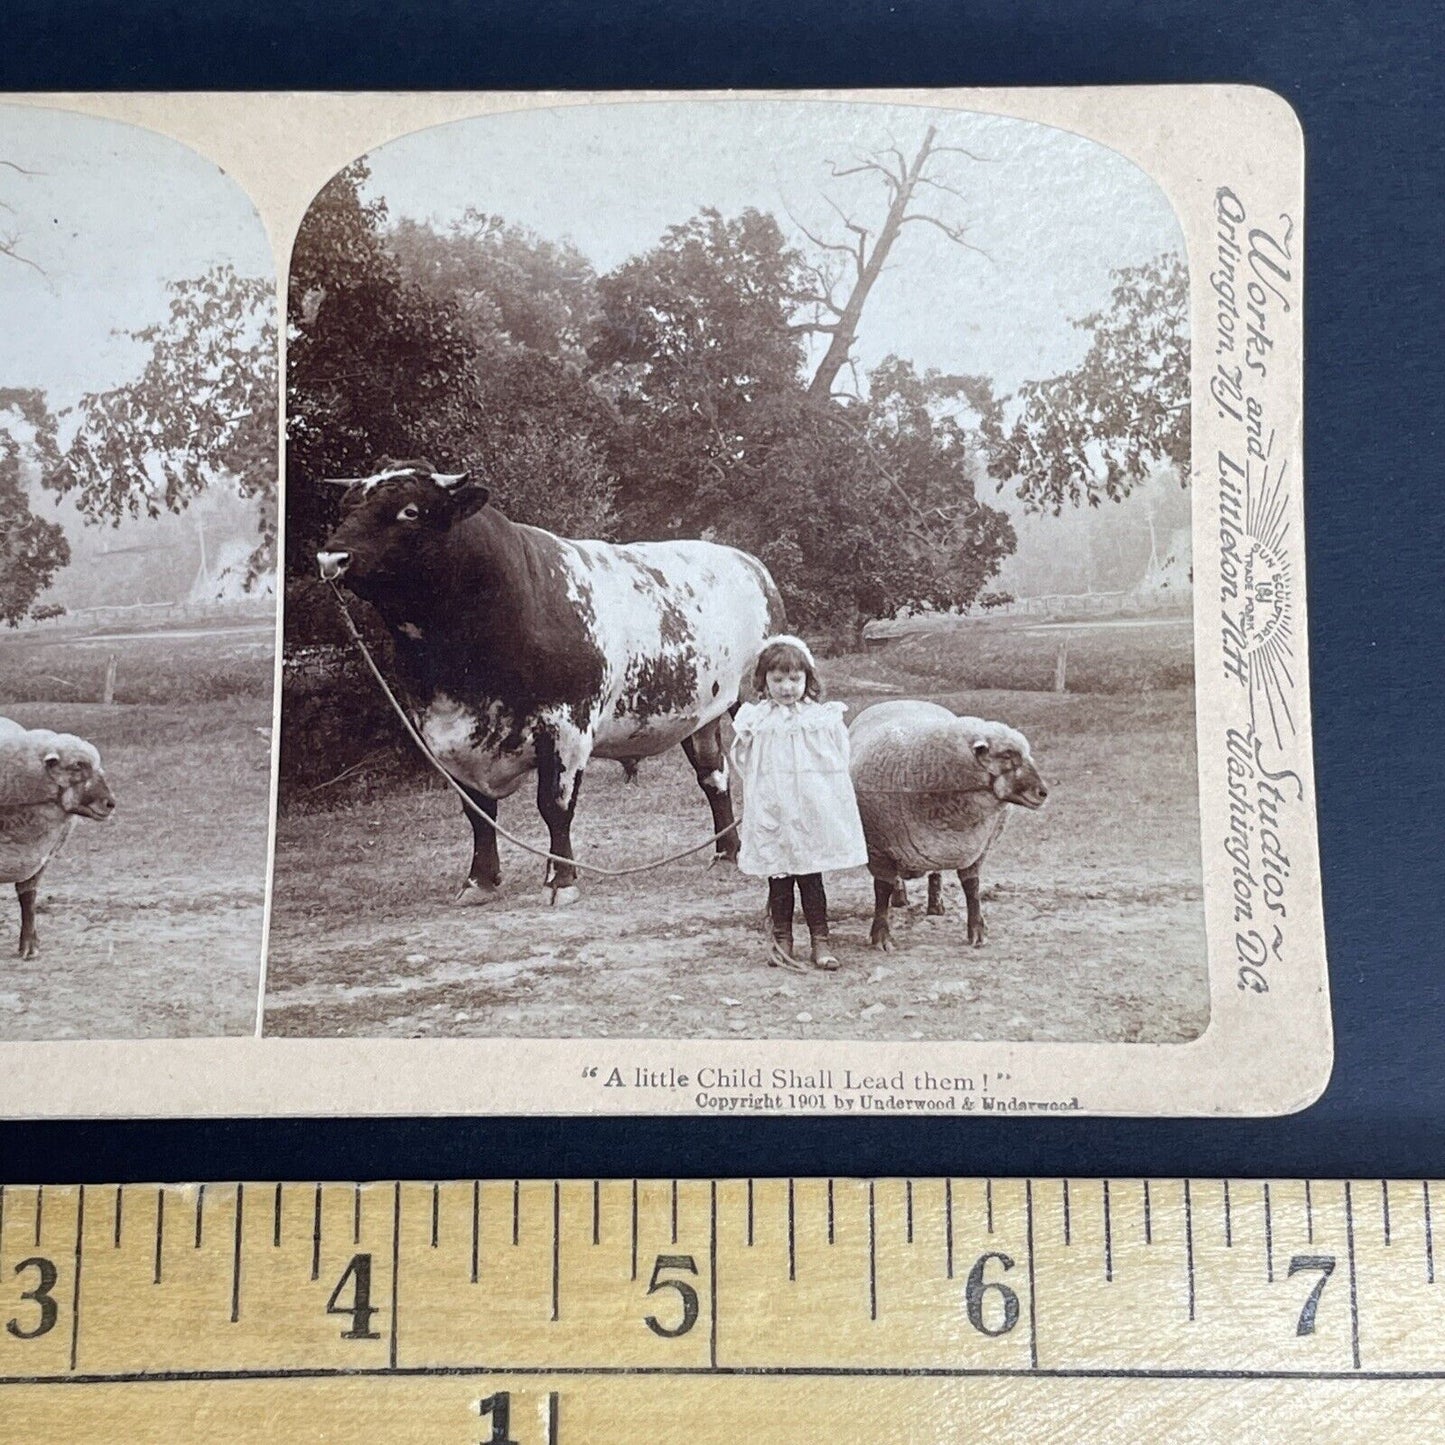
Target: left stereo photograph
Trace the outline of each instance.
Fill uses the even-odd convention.
[[[263,947],[271,778],[278,458],[276,291],[272,249],[252,201],[217,165],[157,131],[58,109],[0,104],[0,623],[0,1040],[124,1039],[238,1036],[253,1032]]]

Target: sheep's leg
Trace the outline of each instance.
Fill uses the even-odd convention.
[[[15,884],[20,907],[21,921],[19,943],[19,958],[32,959],[39,955],[38,937],[35,924],[36,899],[40,870],[34,875]]]
[[[928,874],[926,915],[931,916],[944,916],[945,910],[942,899],[942,876],[940,872],[932,872]]]
[[[979,863],[975,863],[970,869],[958,870],[958,876],[964,891],[967,910],[967,935],[969,943],[976,947],[983,945],[987,935],[980,905],[980,894]]]
[[[894,947],[889,926],[888,911],[893,895],[895,884],[893,880],[874,878],[875,910],[870,933],[870,942],[873,947],[886,951],[893,951]]]

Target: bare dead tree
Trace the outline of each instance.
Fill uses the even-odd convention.
[[[798,323],[796,328],[829,335],[829,345],[809,386],[809,398],[817,402],[831,397],[839,374],[848,363],[866,300],[903,228],[912,223],[930,226],[942,232],[953,243],[987,257],[987,253],[967,240],[963,223],[951,223],[919,207],[924,190],[938,191],[965,200],[960,190],[928,172],[929,162],[943,154],[960,154],[975,160],[984,159],[961,147],[936,144],[937,127],[931,125],[911,162],[896,145],[879,152],[858,157],[852,165],[829,164],[834,180],[866,173],[878,176],[886,188],[890,206],[876,235],[824,195],[851,238],[847,241],[831,240],[814,233],[794,217],[794,222],[823,254],[823,260],[807,267],[808,290],[793,298],[812,307],[814,319]],[[839,302],[839,288],[850,275],[852,284],[845,300]],[[831,257],[841,258],[836,264],[828,264]]]
[[[23,255],[20,250],[20,232],[6,229],[0,232],[0,256],[30,267],[44,276],[44,270],[36,262]],[[0,167],[17,173],[23,176],[31,176],[38,173],[29,170],[10,160],[0,157]],[[16,208],[5,200],[0,200],[0,210],[12,216],[16,215]]]

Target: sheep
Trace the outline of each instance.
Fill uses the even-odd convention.
[[[35,923],[36,892],[42,871],[67,838],[77,816],[105,821],[117,805],[103,772],[97,748],[81,738],[44,729],[27,729],[8,719],[0,717],[0,882],[14,883],[21,912],[19,957],[30,960],[40,953]]]
[[[905,880],[928,874],[928,914],[942,914],[941,870],[956,869],[966,897],[968,943],[980,947],[987,936],[979,900],[981,863],[1003,827],[1009,803],[1035,810],[1042,806],[1048,791],[1033,763],[1028,739],[1004,723],[957,716],[944,707],[923,701],[901,700],[877,704],[864,710],[850,727],[850,772],[858,799],[874,882],[875,908],[869,942],[886,952],[893,949],[888,917],[889,905],[906,903]]]

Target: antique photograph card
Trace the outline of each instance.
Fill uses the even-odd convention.
[[[1312,782],[1301,498],[1303,140],[1290,107],[1266,90],[1215,86],[982,92],[15,97],[0,115],[8,244],[2,265],[10,543],[0,576],[0,709],[4,862],[17,894],[20,961],[0,985],[7,1114],[441,1113],[1264,1114],[1303,1108],[1326,1084],[1332,1052]],[[167,223],[142,197],[168,162],[166,189]]]

